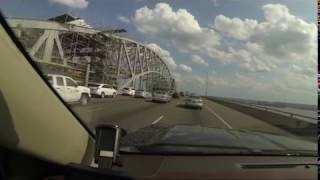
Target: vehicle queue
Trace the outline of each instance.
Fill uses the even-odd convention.
[[[184,106],[198,109],[202,109],[203,103],[201,96],[197,96],[193,93],[189,93],[179,92],[181,93],[175,92],[171,93],[166,91],[160,90],[154,90],[153,92],[147,91],[143,89],[136,89],[132,87],[126,87],[119,90],[115,87],[111,85],[107,84],[99,83],[89,83],[87,87],[78,85],[76,81],[70,77],[56,74],[47,74],[47,80],[64,101],[68,103],[79,103],[85,105],[89,102],[91,98],[100,98],[102,99],[107,97],[114,98],[118,95],[127,96],[151,100],[155,102],[166,103],[171,103],[172,98],[176,99],[182,96],[185,97],[184,102]]]

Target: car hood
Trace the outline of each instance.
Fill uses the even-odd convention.
[[[122,143],[122,150],[130,152],[161,153],[237,153],[275,154],[287,155],[294,154],[301,154],[316,155],[317,144],[297,137],[292,137],[262,132],[228,129],[212,128],[197,126],[192,126],[180,125],[172,127],[163,127],[153,125],[131,133],[124,137]]]

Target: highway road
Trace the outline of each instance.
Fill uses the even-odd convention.
[[[183,98],[178,99],[174,99],[169,103],[166,104],[162,103],[155,103],[148,100],[123,96],[119,96],[113,99],[111,98],[99,99],[93,98],[91,102],[86,106],[74,105],[72,108],[74,112],[78,114],[80,118],[88,124],[90,128],[94,129],[95,125],[102,123],[113,124],[118,125],[130,132],[134,131],[147,126],[154,124],[162,126],[187,125],[197,125],[206,127],[210,127],[230,129],[239,129],[259,131],[281,134],[288,136],[295,136],[288,132],[258,119],[217,103],[210,100],[204,100],[204,106],[202,110],[191,109],[183,107]]]

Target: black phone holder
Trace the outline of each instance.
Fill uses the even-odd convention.
[[[124,173],[124,172],[112,170],[112,166],[120,166],[121,164],[119,153],[119,149],[121,137],[125,135],[126,131],[122,129],[118,126],[108,125],[100,125],[96,127],[96,136],[95,157],[95,161],[98,165],[98,168],[91,167],[78,164],[70,164],[66,166],[64,175],[66,180],[79,180],[83,179],[87,180],[103,180],[110,179],[129,180],[134,179],[129,176]]]
[[[114,125],[100,125],[96,127],[96,136],[95,157],[95,161],[98,165],[99,168],[110,169],[115,165],[120,166],[121,166],[121,161],[119,155],[119,148],[121,139],[126,133],[127,132],[119,127],[120,126]]]

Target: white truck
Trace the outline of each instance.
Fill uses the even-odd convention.
[[[50,82],[53,87],[62,98],[64,101],[68,103],[79,102],[83,105],[86,105],[89,101],[91,97],[90,90],[89,88],[83,86],[79,86],[76,81],[69,77],[61,75],[53,74],[48,74],[47,77],[48,81]]]

